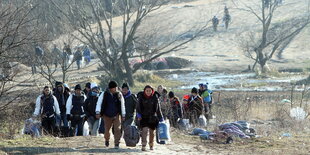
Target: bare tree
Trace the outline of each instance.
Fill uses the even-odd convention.
[[[254,63],[252,67],[253,71],[257,63],[259,64],[263,72],[267,71],[265,67],[268,61],[273,57],[275,53],[283,51],[287,45],[287,44],[291,42],[295,36],[299,34],[310,22],[308,14],[303,17],[298,17],[284,21],[278,23],[274,22],[274,18],[277,14],[276,10],[280,7],[277,0],[268,0],[268,3],[266,3],[266,0],[259,0],[260,5],[250,6],[243,2],[244,8],[239,8],[239,9],[250,13],[254,15],[259,21],[261,25],[261,30],[259,30],[259,34],[256,36],[257,32],[250,34],[247,38],[247,40],[242,43],[242,47],[244,51],[246,56],[254,60]]]
[[[185,44],[191,41],[201,32],[205,30],[205,26],[197,30],[192,37],[186,39],[180,42],[176,41],[180,38],[176,37],[160,45],[155,45],[155,43],[146,42],[144,37],[146,32],[141,29],[141,25],[148,15],[157,10],[167,2],[160,0],[142,0],[138,1],[124,0],[112,0],[112,8],[108,9],[104,6],[108,5],[105,1],[91,0],[84,4],[78,3],[78,0],[71,0],[66,2],[67,12],[63,9],[64,5],[61,6],[52,1],[55,6],[66,16],[69,23],[78,33],[78,35],[74,34],[73,36],[81,42],[90,46],[97,54],[102,64],[102,69],[104,69],[108,76],[120,82],[124,79],[131,84],[134,84],[133,74],[146,64],[159,57],[168,53],[182,49]],[[134,58],[143,58],[143,62],[132,67],[129,61]],[[121,25],[118,27],[113,25],[118,22],[113,18],[117,16],[113,12],[118,12],[122,21]],[[153,27],[155,25],[149,25]]]
[[[20,50],[24,48],[31,44],[40,40],[39,29],[36,28],[36,19],[31,17],[30,15],[33,10],[37,6],[30,6],[26,3],[20,4],[15,4],[10,1],[3,1],[0,6],[0,70],[0,109],[1,111],[5,109],[21,95],[22,91],[20,93],[12,95],[13,90],[19,85],[30,79],[16,79],[23,73],[22,70],[17,69],[18,64],[25,62],[27,54]]]

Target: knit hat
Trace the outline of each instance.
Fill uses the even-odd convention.
[[[175,96],[174,92],[170,91],[168,95],[169,97],[170,98],[176,97]]]
[[[188,101],[190,97],[189,95],[184,95],[183,97],[183,101]]]
[[[126,88],[129,89],[129,87],[128,83],[123,83],[122,88]]]
[[[111,90],[111,88],[116,88],[118,85],[116,81],[110,81],[108,85],[108,86]]]
[[[198,91],[196,87],[193,87],[191,91],[191,93],[196,93],[197,95]]]
[[[63,86],[63,83],[58,81],[55,82],[55,87],[62,86]]]
[[[75,86],[75,90],[80,89],[78,90],[82,90],[81,86],[82,85],[78,84]]]
[[[98,88],[98,85],[95,83],[91,83],[90,89],[91,87],[91,89]]]
[[[86,83],[85,87],[90,88],[91,88],[91,83],[89,82],[87,83]]]

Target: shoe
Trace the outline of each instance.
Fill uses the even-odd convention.
[[[142,150],[141,148],[142,151],[146,151],[146,146],[142,146]]]
[[[115,144],[115,148],[114,146],[115,149],[119,149],[119,144]]]
[[[153,149],[154,144],[149,144],[150,148],[150,150],[154,150],[154,147]]]
[[[109,141],[106,141],[105,144],[106,147],[109,147]]]

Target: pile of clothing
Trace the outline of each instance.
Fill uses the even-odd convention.
[[[224,139],[227,141],[224,143],[232,143],[233,139],[233,137],[246,138],[256,137],[255,130],[252,128],[250,128],[250,124],[248,122],[244,121],[235,121],[237,122],[226,123],[219,125],[219,129],[218,131],[210,132],[200,128],[196,128],[189,134],[192,135],[199,135],[200,139],[203,140],[217,140]]]

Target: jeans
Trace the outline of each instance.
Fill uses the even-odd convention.
[[[70,135],[73,136],[75,135],[75,132],[77,128],[77,133],[76,135],[79,136],[83,136],[83,130],[84,122],[84,118],[78,117],[74,117],[72,118],[71,119],[71,131]]]
[[[95,119],[95,117],[91,116],[87,119],[87,120],[89,127],[90,132],[92,136],[97,136],[98,134],[99,127],[101,122],[101,119]]]
[[[79,70],[81,66],[81,60],[76,60],[76,62],[78,69]]]

